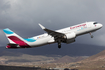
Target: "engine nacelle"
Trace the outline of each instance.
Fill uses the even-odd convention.
[[[74,39],[76,36],[76,35],[73,31],[72,33],[65,34],[64,38],[68,39],[66,40],[70,39]]]
[[[64,39],[65,37],[66,41],[67,44],[75,42],[75,39],[76,35],[73,31],[72,33],[65,34]]]

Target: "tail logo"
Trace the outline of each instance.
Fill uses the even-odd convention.
[[[13,32],[7,28],[7,29],[2,30],[7,34],[13,34],[15,32]]]
[[[25,46],[29,47],[29,45],[23,41],[18,38],[14,36],[9,36],[8,38],[12,40],[14,42],[20,46]]]

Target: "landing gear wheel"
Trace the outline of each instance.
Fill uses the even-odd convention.
[[[61,44],[58,44],[58,48],[60,49],[61,48]]]
[[[92,32],[88,33],[92,36],[90,37],[93,38],[93,35],[90,33]]]
[[[93,38],[93,35],[90,37]]]
[[[61,46],[61,41],[59,39],[58,43],[58,47],[60,50]]]

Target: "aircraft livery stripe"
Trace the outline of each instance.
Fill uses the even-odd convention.
[[[31,47],[29,45],[15,36],[9,36],[8,38],[10,39],[17,44],[22,47]]]
[[[15,33],[10,30],[10,29],[6,28],[8,29],[3,29],[3,31],[7,34],[12,34]]]

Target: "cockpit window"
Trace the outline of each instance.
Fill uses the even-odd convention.
[[[95,22],[92,24],[97,24],[99,22]]]

